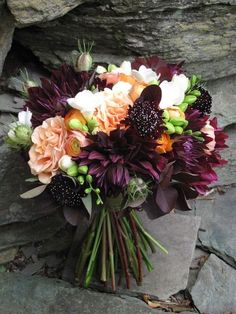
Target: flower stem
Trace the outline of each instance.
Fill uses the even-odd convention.
[[[103,208],[100,214],[99,221],[94,242],[92,251],[86,273],[84,285],[85,288],[88,288],[92,278],[93,272],[95,265],[95,261],[97,256],[98,250],[100,243],[102,235],[101,231],[103,223],[105,216],[106,213],[105,208]]]
[[[114,291],[116,290],[115,275],[114,255],[113,248],[112,232],[111,229],[110,213],[109,211],[106,218],[107,226],[108,244],[109,252],[110,270],[111,271],[112,289]]]
[[[137,214],[132,213],[134,219],[138,227],[143,234],[144,236],[145,234],[146,238],[150,240],[157,246],[165,253],[168,254],[168,251],[155,239],[144,229],[136,215]]]
[[[139,244],[138,235],[138,234],[135,221],[131,213],[129,213],[129,219],[131,228],[133,235],[134,242],[136,250],[138,263],[138,270],[139,278],[138,280],[141,284],[143,276],[142,271],[142,257]]]
[[[100,280],[104,282],[108,281],[107,280],[106,273],[107,273],[106,269],[107,249],[106,229],[106,224],[104,220],[102,230],[102,250],[101,267],[102,267]],[[108,214],[106,211],[106,216],[108,216]]]

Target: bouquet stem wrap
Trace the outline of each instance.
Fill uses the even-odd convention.
[[[120,278],[118,282],[120,282],[122,275],[125,277],[126,288],[130,289],[131,285],[131,275],[134,277],[138,285],[141,285],[143,278],[143,262],[146,266],[148,271],[152,271],[153,267],[148,255],[149,248],[154,253],[157,245],[163,251],[167,253],[166,249],[145,230],[139,217],[137,212],[133,209],[127,211],[125,215],[121,212],[108,209],[105,206],[94,218],[87,235],[83,243],[76,269],[76,276],[80,284],[87,288],[90,284],[96,268],[98,268],[99,279],[106,285],[111,281],[112,290],[116,291],[117,284],[116,279],[116,273],[120,273]]]

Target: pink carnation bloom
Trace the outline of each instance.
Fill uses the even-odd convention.
[[[209,120],[207,120],[205,125],[202,129],[201,127],[201,132],[202,132],[208,136],[208,137],[212,139],[211,141],[210,141],[206,144],[207,150],[205,150],[205,153],[210,154],[211,154],[212,151],[214,151],[216,143],[215,138],[215,130],[213,126],[211,125]]]
[[[51,182],[51,177],[55,175],[59,167],[58,163],[62,156],[66,154],[65,149],[65,144],[67,137],[67,132],[63,117],[57,116],[55,117],[46,119],[41,125],[35,128],[32,137],[33,144],[29,152],[29,164],[31,171],[33,175],[37,175],[40,182],[47,184]]]

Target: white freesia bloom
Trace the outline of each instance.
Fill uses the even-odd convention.
[[[145,67],[147,66],[141,65],[138,71],[136,70],[132,70],[132,76],[134,76],[139,82],[143,82],[147,84],[154,80],[159,80],[157,79],[161,76],[159,75],[158,75],[150,68]]]
[[[131,67],[131,62],[129,61],[123,61],[120,66],[120,67],[115,68],[117,69],[112,70],[112,73],[122,73],[127,75],[131,75],[132,68]]]
[[[85,117],[86,118],[91,118],[95,110],[100,104],[101,100],[100,93],[92,93],[92,92],[88,90],[83,90],[85,91],[80,92],[73,98],[71,98],[67,99],[68,104],[72,107],[81,111],[81,112]]]
[[[98,67],[97,65],[96,72],[96,73],[100,74],[108,72],[106,71],[108,70],[104,67],[99,65]]]
[[[116,93],[127,93],[127,95],[130,91],[132,87],[132,84],[126,82],[120,81],[118,83],[114,84],[113,88],[112,86],[112,91]]]
[[[19,124],[28,125],[26,126],[31,126],[32,124],[31,122],[32,114],[28,109],[27,107],[27,111],[22,111],[18,113],[18,120]]]
[[[188,78],[183,74],[177,75],[175,74],[172,79],[171,81],[164,81],[160,84],[161,92],[162,90],[162,95],[161,100],[159,105],[160,109],[165,109],[175,105],[178,105],[182,103],[185,97],[185,93],[187,89],[188,85]]]

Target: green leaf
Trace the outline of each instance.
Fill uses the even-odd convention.
[[[41,185],[39,186],[34,188],[20,195],[21,198],[26,199],[30,199],[35,197],[39,195],[44,192],[45,188],[46,190],[47,185]]]
[[[90,217],[91,217],[92,209],[92,199],[91,194],[89,194],[85,197],[81,198],[84,205]]]
[[[36,177],[33,177],[25,179],[25,182],[37,182],[38,180],[38,178]]]

